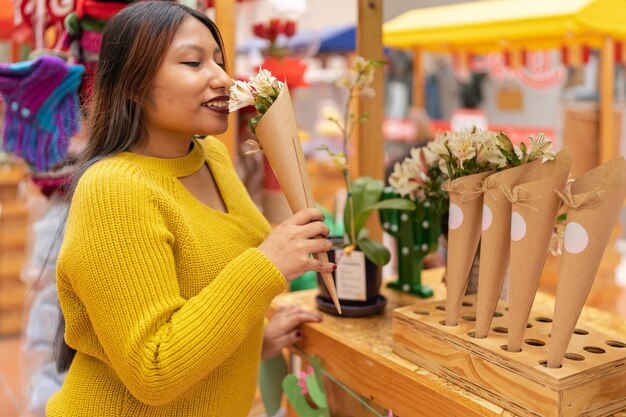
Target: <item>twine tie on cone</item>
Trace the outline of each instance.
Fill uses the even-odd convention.
[[[461,195],[461,202],[464,203],[468,202],[482,195],[484,191],[480,183],[476,185],[476,189],[473,191],[463,191],[464,185],[461,183],[456,183],[449,180],[442,185],[442,189],[447,192],[451,194],[455,193]]]
[[[561,198],[565,205],[572,209],[577,210],[584,208],[589,208],[593,206],[599,202],[600,198],[600,193],[597,191],[593,191],[589,193],[579,194],[573,195],[570,190],[562,190],[564,191],[555,190],[556,194]],[[582,194],[585,196],[581,198]]]
[[[513,190],[507,185],[501,187],[501,189],[506,198],[513,204],[519,205],[523,207],[529,208],[535,211],[538,211],[538,209],[530,204],[525,203],[532,200],[540,199],[542,196],[530,197],[529,191],[523,188],[517,187]]]
[[[490,176],[488,176],[481,182],[477,184],[477,188],[481,188],[480,189],[483,194],[488,194],[490,198],[491,198],[496,201],[500,201],[499,200],[496,195],[497,194],[492,191],[496,186],[496,181]]]

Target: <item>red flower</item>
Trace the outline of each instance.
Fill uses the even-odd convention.
[[[253,26],[253,31],[256,37],[265,38],[267,34],[265,27],[264,27],[263,23],[258,23]]]
[[[274,18],[269,20],[269,29],[272,30],[276,31],[277,34],[280,34],[282,32],[283,28],[282,21],[281,23],[280,19]]]
[[[273,27],[270,25],[267,29],[265,36],[270,42],[274,42],[280,32],[274,27]]]
[[[292,20],[287,20],[284,25],[283,32],[287,37],[289,37],[293,36],[296,30],[296,22]]]

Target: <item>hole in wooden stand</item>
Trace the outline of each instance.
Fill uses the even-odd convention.
[[[585,346],[583,349],[588,352],[596,354],[604,354],[606,351],[603,349],[599,347],[593,346]]]
[[[443,305],[439,305],[434,308],[441,311],[445,311],[445,306]]]
[[[463,318],[461,319],[472,322],[476,321],[476,317],[473,315],[466,315],[461,317]]]
[[[529,345],[534,346],[544,346],[545,344],[546,343],[542,341],[537,339],[526,339],[524,342]]]
[[[505,307],[505,311],[509,311],[509,307]]]
[[[463,303],[462,301],[462,306],[465,307],[470,307],[474,305],[474,304],[470,302],[464,301]]]
[[[472,338],[476,338],[475,331],[471,331],[467,333],[468,336]]]
[[[508,333],[508,329],[505,327],[494,327],[492,330],[497,333],[506,334]]]
[[[505,351],[509,352],[508,347],[508,345],[503,345],[499,347],[501,348],[501,349]],[[512,353],[518,353],[522,352],[521,348],[520,350],[516,352],[510,351]]]
[[[536,317],[535,320],[539,322],[548,323],[552,322],[552,319],[547,317]]]
[[[588,335],[589,333],[588,331],[583,329],[577,328],[575,329],[574,329],[573,333],[579,335]]]
[[[502,317],[503,315],[503,313],[496,311],[493,313],[493,317]]]
[[[544,367],[547,367],[547,360],[540,360],[539,363],[541,365]],[[560,368],[563,366],[561,365],[558,367]]]
[[[613,340],[609,340],[605,342],[608,345],[615,348],[626,348],[626,344],[618,341]]]
[[[564,357],[567,359],[575,361],[582,361],[586,358],[583,356],[578,354],[572,353],[565,353]]]
[[[451,325],[447,325],[445,321],[446,320],[443,320],[439,321],[439,324],[446,327],[455,327],[459,324]]]
[[[526,328],[531,328],[534,326],[530,323],[527,323]]]
[[[423,310],[417,310],[413,311],[414,314],[421,315],[427,315],[431,314],[427,311]]]

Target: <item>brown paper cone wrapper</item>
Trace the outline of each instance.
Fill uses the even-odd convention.
[[[569,194],[564,201],[568,206],[565,244],[563,250],[556,296],[552,331],[548,351],[547,366],[551,368],[560,367],[580,314],[593,283],[604,252],[626,196],[626,161],[621,156],[588,172],[573,183]]]
[[[556,155],[556,160],[546,162],[529,171],[512,191],[515,200],[512,204],[510,263],[509,315],[507,349],[515,352],[520,351],[528,318],[547,256],[550,240],[561,203],[555,190],[562,190],[566,183],[571,165],[571,156],[568,149],[564,149]]]
[[[468,283],[469,275],[476,253],[481,231],[482,195],[481,182],[493,172],[484,172],[454,179],[450,184],[449,188],[450,198],[448,244],[448,254],[446,278],[446,300],[445,323],[449,326],[455,326],[458,322],[463,297]]]
[[[300,140],[287,85],[285,84],[275,101],[260,119],[256,128],[256,135],[284,193],[291,209],[294,213],[307,208],[315,207],[315,202],[313,196]],[[337,310],[341,315],[341,309],[333,279],[331,273],[322,273],[322,277]],[[327,254],[323,252],[315,255],[316,258],[325,263],[329,263]]]
[[[480,256],[480,263],[477,298],[475,338],[486,338],[501,293],[506,273],[509,266],[511,215],[511,203],[501,189],[506,186],[513,188],[523,176],[531,170],[536,168],[540,161],[534,162],[506,170],[489,176],[483,182],[483,212]]]

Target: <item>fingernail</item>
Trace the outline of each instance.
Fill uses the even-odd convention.
[[[295,332],[296,338],[301,338],[302,334],[301,330],[296,330],[296,334]]]
[[[336,271],[337,267],[337,265],[335,264],[333,264],[333,271]]]

